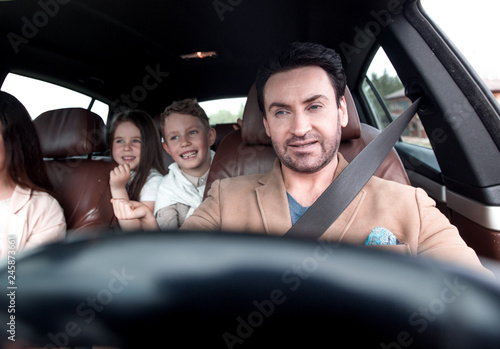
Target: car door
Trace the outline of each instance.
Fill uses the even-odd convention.
[[[397,150],[408,173],[412,185],[423,188],[436,201],[438,206],[458,228],[463,238],[479,255],[500,260],[500,106],[487,86],[461,54],[423,12],[420,4],[407,5],[401,16],[394,16],[392,22],[378,38],[379,46],[372,51],[387,56],[386,60],[397,75],[388,74],[395,84],[391,93],[385,93],[379,83],[381,78],[368,69],[358,84],[356,92],[364,121],[382,129],[418,96],[424,95],[424,102],[417,115],[396,145]],[[365,65],[372,67],[373,60]],[[399,89],[396,80],[401,81]]]

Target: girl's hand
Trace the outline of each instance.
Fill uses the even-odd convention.
[[[114,213],[118,220],[122,220],[141,219],[145,218],[148,214],[152,214],[151,210],[145,205],[141,203],[136,201],[132,201],[119,198],[112,198],[111,202],[113,206]]]
[[[115,190],[125,188],[127,183],[130,178],[131,174],[131,170],[129,164],[120,164],[120,165],[114,168],[110,173],[110,185],[112,190]]]

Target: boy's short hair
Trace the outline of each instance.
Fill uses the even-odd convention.
[[[168,116],[175,113],[182,114],[190,115],[199,118],[207,132],[210,128],[209,118],[204,110],[198,103],[196,99],[192,98],[188,98],[183,100],[174,102],[171,105],[167,106],[163,113],[162,112],[160,122],[161,132],[164,137],[164,131],[165,121]]]

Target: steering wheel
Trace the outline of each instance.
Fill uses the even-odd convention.
[[[6,339],[0,345],[7,348],[14,343],[28,346],[67,347],[106,345],[125,348],[170,345],[236,348],[299,345],[303,343],[308,346],[339,346],[394,348],[415,347],[435,348],[450,347],[500,348],[500,291],[496,285],[462,270],[428,259],[404,256],[369,248],[251,234],[192,232],[135,233],[53,244],[18,255],[15,266],[15,281],[14,297],[2,296],[0,314],[2,323],[7,325],[7,338],[14,314],[14,331],[16,342]],[[6,267],[1,270],[1,280],[7,280],[9,273]],[[13,303],[15,314],[8,310]]]

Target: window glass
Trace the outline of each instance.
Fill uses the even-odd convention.
[[[199,102],[200,106],[204,109],[208,116],[210,121],[211,125],[231,123],[236,123],[237,119],[241,119],[243,115],[243,112],[246,101],[246,97],[241,97],[239,98],[230,98],[214,100]]]
[[[1,90],[9,93],[16,97],[26,108],[33,119],[42,113],[49,110],[71,107],[79,107],[87,109],[91,105],[92,98],[75,91],[53,84],[39,80],[15,74],[9,73],[3,83]],[[108,105],[100,101],[95,100],[91,110],[100,116],[106,122],[109,109]]]
[[[411,100],[405,96],[404,88],[390,61],[381,47],[376,54],[368,70],[362,85],[362,89],[378,128],[383,129],[393,120],[403,113],[411,105]],[[411,121],[403,133],[401,138],[403,142],[409,143],[431,148],[430,143],[417,113]]]
[[[90,110],[95,113],[101,116],[105,123],[109,112],[109,105],[102,102],[98,100],[95,100],[91,109]]]
[[[487,82],[492,81],[496,82],[500,81],[500,65],[498,61],[498,46],[495,37],[498,30],[498,18],[500,11],[500,2],[497,0],[476,0],[472,3],[466,0],[421,0],[422,7],[424,11],[431,19],[438,26],[460,51],[474,68],[480,77]],[[497,90],[496,98],[500,100],[500,91]]]
[[[421,0],[422,7],[425,13],[444,33],[460,51],[480,77],[499,103],[500,103],[500,65],[498,62],[498,46],[494,40],[493,37],[497,31],[498,23],[498,15],[500,11],[500,2],[497,0],[475,0],[472,7],[470,2],[465,0]],[[453,8],[453,15],[450,15],[450,8]],[[465,26],[463,18],[468,19]],[[478,35],[478,33],[486,33],[483,35]]]

